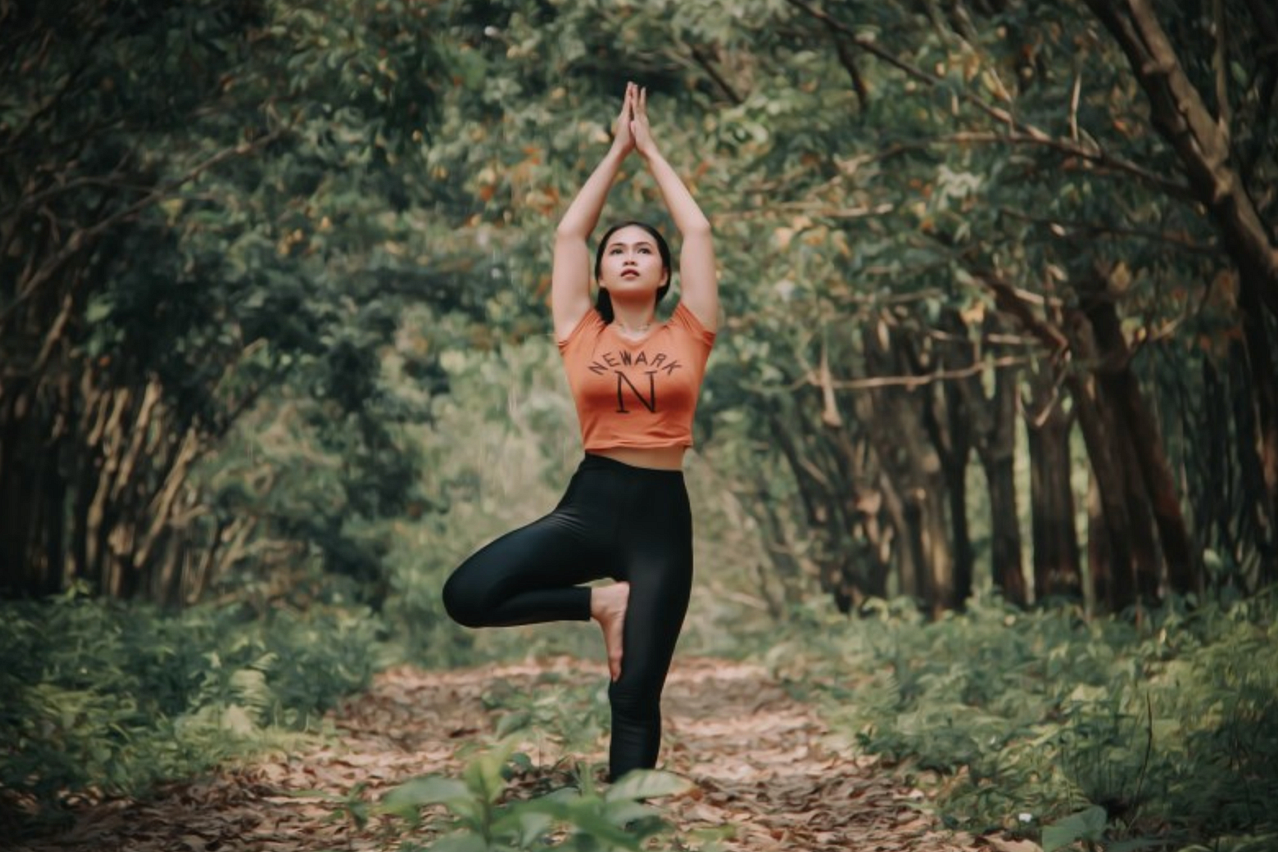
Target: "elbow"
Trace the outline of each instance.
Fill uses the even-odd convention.
[[[557,240],[566,241],[586,241],[590,233],[578,223],[573,222],[565,218],[557,225],[555,233]]]
[[[712,233],[711,229],[711,225],[708,219],[702,215],[695,217],[692,221],[684,223],[679,229],[682,237],[685,239],[692,238],[710,238]]]

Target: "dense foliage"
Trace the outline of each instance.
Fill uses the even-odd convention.
[[[1266,49],[1278,27],[1273,10],[1242,0],[1182,9],[1135,0],[1118,9],[1062,0],[1041,15],[1025,3],[816,4],[795,0],[700,0],[692,3],[394,2],[186,4],[81,0],[62,10],[36,2],[4,5],[5,71],[13,85],[0,113],[3,361],[0,537],[9,593],[48,593],[77,577],[109,595],[189,602],[231,575],[270,580],[299,561],[357,578],[374,605],[384,601],[393,536],[382,523],[449,505],[403,424],[431,421],[431,400],[450,389],[446,356],[468,346],[501,361],[506,346],[545,338],[549,239],[556,217],[601,152],[622,80],[647,84],[664,145],[716,223],[727,316],[698,424],[707,455],[761,531],[786,601],[802,598],[809,576],[846,611],[868,597],[908,593],[934,612],[959,607],[984,582],[1018,603],[1062,596],[1110,610],[1225,585],[1249,592],[1275,579],[1278,412],[1271,232],[1275,71]],[[663,219],[651,181],[624,179],[608,215]]]
[[[1064,838],[1176,848],[1261,848],[1278,836],[1278,645],[1275,641],[1275,599],[1272,593],[1229,608],[1207,607],[1193,613],[1172,606],[1139,625],[1121,617],[1086,621],[1077,610],[1063,608],[1027,614],[1002,605],[981,606],[965,616],[922,625],[910,607],[880,605],[872,618],[852,623],[812,614],[813,623],[766,651],[766,658],[801,696],[822,696],[829,719],[858,744],[906,772],[930,777],[940,792],[940,806],[948,821],[979,832],[1002,831],[1039,838],[1072,815],[1095,810],[1091,831]]]
[[[56,601],[4,603],[0,612],[0,641],[5,665],[0,668],[0,740],[5,743],[0,768],[0,803],[9,814],[54,819],[60,807],[83,797],[145,793],[155,782],[198,773],[224,760],[260,748],[285,745],[291,733],[320,731],[322,715],[342,696],[364,687],[379,661],[377,622],[366,614],[317,604],[304,612],[281,610],[263,614],[246,607],[194,608],[168,615],[141,605],[122,607],[71,594]]]

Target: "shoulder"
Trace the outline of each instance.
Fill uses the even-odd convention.
[[[708,347],[713,345],[717,333],[706,328],[696,315],[681,299],[667,323],[672,328],[689,335]]]
[[[590,307],[582,316],[577,323],[566,335],[557,337],[557,345],[561,353],[566,353],[584,340],[597,338],[606,326],[595,307]]]

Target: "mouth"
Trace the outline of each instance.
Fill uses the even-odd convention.
[[[639,273],[634,270],[626,270],[621,273],[621,278],[635,278],[639,277]]]

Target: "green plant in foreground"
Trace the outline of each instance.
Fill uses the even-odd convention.
[[[763,656],[797,697],[818,702],[834,730],[908,775],[911,783],[936,784],[936,806],[945,823],[981,833],[1000,832],[1041,841],[1044,850],[1082,848],[1100,843],[1112,850],[1220,848],[1264,848],[1278,822],[1278,600],[1271,594],[1230,605],[1174,606],[1146,613],[1141,621],[1120,617],[1085,619],[1067,609],[1022,612],[991,602],[974,602],[967,614],[924,623],[908,610],[903,616],[885,605],[878,614],[853,621],[840,619],[771,644]]]
[[[657,771],[634,771],[602,793],[594,789],[586,775],[579,789],[566,788],[528,800],[503,799],[507,791],[507,770],[512,761],[513,745],[505,744],[478,756],[465,768],[461,780],[435,775],[413,779],[385,794],[378,810],[403,818],[412,829],[422,825],[422,809],[440,805],[449,813],[448,833],[420,847],[410,841],[402,849],[435,852],[498,852],[553,849],[610,852],[645,849],[644,841],[664,832],[670,826],[645,801],[686,791],[687,782],[669,773]]]
[[[611,724],[606,684],[597,682],[578,683],[566,682],[558,673],[548,672],[541,675],[534,690],[516,689],[503,682],[495,682],[484,692],[483,699],[486,709],[500,712],[496,726],[496,737],[503,738],[523,731],[531,731],[563,745],[567,750],[585,751],[594,746]]]

